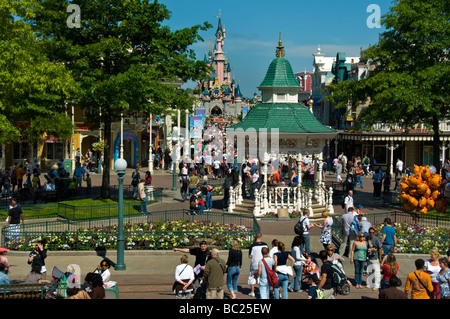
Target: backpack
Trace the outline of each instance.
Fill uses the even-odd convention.
[[[203,185],[201,188],[201,192],[202,194],[207,195],[209,188],[207,185]]]
[[[303,224],[303,223],[306,218],[302,218],[304,219],[298,221],[294,227],[294,232],[300,236],[301,238],[302,236],[304,231]]]
[[[365,158],[364,162],[367,166],[368,164],[369,166],[370,162],[369,158]]]
[[[355,216],[350,227],[352,233],[357,234],[361,231],[358,221],[356,216]]]
[[[269,286],[274,287],[276,287],[278,284],[278,277],[276,273],[276,272],[269,268],[263,257],[261,261],[262,261],[265,267],[267,274],[267,275]]]
[[[333,287],[336,287],[340,285],[343,280],[346,280],[346,276],[345,275],[339,267],[331,262],[332,261],[325,261],[326,264],[330,265],[332,271],[332,275],[331,282]]]

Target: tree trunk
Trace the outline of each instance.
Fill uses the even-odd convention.
[[[433,116],[432,120],[433,138],[433,165],[435,166],[438,173],[440,172],[441,165],[440,164],[440,142],[439,121],[439,117],[437,116]]]
[[[101,192],[100,197],[104,199],[110,198],[110,159],[111,153],[110,155],[111,145],[111,124],[112,122],[111,115],[105,113],[104,118],[104,157],[103,168],[102,181]]]

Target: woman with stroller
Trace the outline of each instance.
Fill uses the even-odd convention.
[[[329,262],[330,261],[334,264],[338,266],[341,270],[344,275],[345,275],[345,272],[343,266],[344,259],[337,253],[335,252],[335,248],[333,244],[330,244],[326,246],[325,249],[327,252]],[[347,279],[347,284],[350,286],[352,286],[351,282]]]

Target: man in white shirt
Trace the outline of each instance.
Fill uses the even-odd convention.
[[[345,207],[344,208],[345,212],[348,212],[348,210],[351,206],[353,210],[354,208],[353,191],[351,190],[349,190],[348,195],[345,197],[344,202]]]
[[[268,248],[268,245],[266,243],[262,241],[263,239],[262,234],[258,233],[255,236],[255,240],[254,242],[249,249],[249,258],[251,259],[250,266],[250,271],[248,281],[248,283],[251,287],[251,291],[249,294],[249,296],[255,297],[254,288],[257,282],[255,276],[257,275],[258,269],[258,264],[260,260],[261,260],[263,256],[261,250],[264,246]]]
[[[398,176],[402,177],[402,175],[404,163],[398,158],[397,160],[396,167],[396,172],[395,177],[397,178]]]

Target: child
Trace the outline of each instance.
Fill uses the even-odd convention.
[[[69,188],[71,196],[74,196],[75,195],[76,183],[76,179],[74,176],[73,178],[69,185]]]
[[[0,263],[3,264],[4,264],[5,268],[4,272],[6,273],[4,274],[8,274],[10,266],[7,259],[6,254],[6,253],[10,250],[3,247],[0,247]]]
[[[317,284],[320,280],[315,276],[313,275],[309,276],[308,277],[308,283],[310,286],[308,292],[307,300],[308,299],[317,299],[317,291],[318,287]]]
[[[305,254],[305,257],[306,259],[304,263],[303,272],[304,273],[311,276],[316,275],[319,280],[320,278],[320,271],[316,263],[315,263],[311,260],[311,256],[307,254]]]
[[[84,181],[86,181],[87,187],[87,194],[90,195],[91,191],[91,179],[89,173],[87,173],[86,176],[86,178],[84,178]]]

